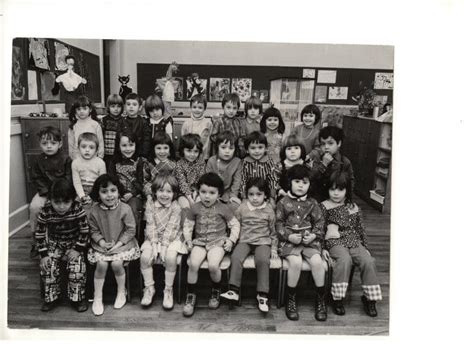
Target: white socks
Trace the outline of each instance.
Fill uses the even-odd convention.
[[[174,279],[175,277],[176,271],[172,272],[166,271],[165,269],[165,286],[169,288],[172,288],[174,283]],[[145,284],[146,286],[146,283]]]
[[[105,279],[104,278],[98,279],[100,278],[94,278],[94,300],[102,300],[103,291],[103,287]]]

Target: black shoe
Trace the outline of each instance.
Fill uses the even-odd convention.
[[[83,312],[87,311],[88,307],[88,303],[86,299],[83,299],[83,300],[76,302],[72,302],[73,306],[77,311],[78,312]]]
[[[372,317],[376,317],[377,316],[376,301],[374,301],[368,300],[366,296],[364,294],[361,298],[366,314]]]
[[[340,316],[345,315],[345,309],[342,300],[336,300],[332,299],[332,304],[333,310],[335,314]]]
[[[327,309],[325,301],[325,296],[323,295],[317,295],[316,298],[315,317],[316,321],[326,321],[327,319]]]
[[[294,321],[299,320],[299,317],[297,309],[296,298],[296,294],[288,294],[287,297],[285,308],[285,312],[288,319]]]
[[[30,259],[32,259],[36,258],[39,254],[39,253],[35,244],[32,244],[31,247],[30,254],[29,252]]]
[[[58,299],[51,302],[43,302],[43,304],[40,311],[47,312],[51,310],[57,306],[59,300]]]

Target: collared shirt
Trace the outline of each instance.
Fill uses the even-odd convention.
[[[324,238],[324,233],[325,221],[318,203],[314,199],[304,196],[296,199],[286,195],[277,203],[276,210],[276,229],[280,243],[280,248],[284,247],[294,247],[295,245],[288,241],[289,235],[297,233],[304,235],[305,231],[316,234],[316,238],[309,246],[311,247],[320,248]]]
[[[60,151],[51,156],[42,153],[37,156],[33,164],[31,174],[32,181],[35,185],[38,193],[41,196],[46,196],[53,181],[59,178],[64,177],[71,181],[72,180],[71,167],[71,159]]]
[[[173,200],[170,204],[164,205],[157,201],[147,200],[145,208],[146,227],[145,232],[145,239],[153,243],[160,243],[166,248],[169,244],[169,243],[177,239],[182,240],[182,231],[180,226],[179,226],[181,218],[181,208],[177,202]]]
[[[241,190],[240,188],[241,195],[245,195],[245,188],[247,183],[250,178],[255,177],[259,177],[268,180],[271,192],[271,197],[275,198],[278,187],[278,169],[274,161],[270,159],[266,154],[259,160],[254,159],[249,156],[245,157],[242,161],[242,177]]]
[[[275,213],[271,206],[268,202],[264,202],[261,206],[257,207],[252,206],[248,200],[243,200],[243,201],[235,212],[235,216],[240,223],[240,233],[239,242],[252,244],[253,245],[271,245],[273,251],[277,251],[277,245],[278,241],[275,229]]]

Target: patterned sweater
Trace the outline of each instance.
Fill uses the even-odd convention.
[[[223,115],[214,121],[211,133],[211,141],[213,144],[213,148],[211,153],[217,153],[217,146],[215,146],[216,139],[218,134],[226,130],[230,130],[235,136],[238,140],[238,144],[239,152],[236,152],[236,156],[240,157],[244,157],[244,144],[243,139],[248,135],[246,126],[243,122],[241,118],[236,117],[230,118],[224,115]]]
[[[140,197],[143,192],[143,186],[150,181],[150,172],[147,160],[141,157],[135,158],[123,158],[112,162],[109,168],[109,173],[117,177],[123,186],[124,188],[124,193],[131,193],[135,197]]]
[[[244,198],[246,185],[249,179],[253,177],[259,177],[265,179],[269,182],[270,189],[272,198],[276,198],[276,193],[279,187],[278,173],[278,169],[274,161],[269,158],[267,154],[259,160],[254,159],[249,156],[245,157],[242,161],[242,179],[241,186],[240,190],[242,198]]]
[[[102,118],[101,123],[104,139],[104,151],[105,149],[104,156],[113,156],[115,151],[117,134],[120,132],[121,122],[123,118],[121,115],[113,116],[109,114]]]
[[[38,250],[42,258],[48,256],[48,240],[69,241],[75,241],[74,249],[80,252],[85,252],[89,239],[89,225],[86,214],[79,201],[73,201],[71,208],[63,215],[57,213],[52,206],[51,202],[48,199],[38,216],[38,225],[35,234],[35,238],[37,242]]]
[[[175,175],[178,181],[179,186],[180,190],[180,194],[187,196],[192,196],[193,191],[197,191],[197,183],[199,179],[205,172],[205,163],[203,159],[199,158],[197,160],[191,163],[184,159],[180,159],[176,164]]]
[[[182,228],[179,226],[181,218],[181,209],[176,200],[174,201],[168,206],[164,206],[157,201],[148,200],[146,204],[145,211],[146,224],[145,235],[145,239],[153,243],[160,243],[165,247],[175,240],[179,240],[183,241],[182,234]]]
[[[144,192],[146,196],[151,195],[152,193],[151,189],[151,185],[154,179],[159,172],[168,173],[170,174],[173,173],[176,167],[176,162],[168,159],[164,161],[161,161],[157,163],[155,159],[154,159],[150,161],[147,161],[148,165],[148,168],[150,172],[150,176],[149,180],[145,183],[144,188]]]

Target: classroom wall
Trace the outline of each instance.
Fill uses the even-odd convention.
[[[10,189],[9,196],[9,231],[10,233],[23,227],[28,222],[28,208],[26,190],[26,186],[21,134],[21,130],[18,117],[33,112],[42,111],[42,108],[35,104],[25,104],[21,105],[11,105],[11,112],[10,139],[10,176],[9,185]],[[104,87],[103,72],[103,45],[102,40],[94,39],[95,40],[77,39],[65,39],[57,37],[60,40],[76,47],[90,52],[99,56],[100,60],[101,87],[102,101],[103,102]],[[64,103],[60,104],[47,104],[45,109],[49,112],[56,108],[61,107],[64,109]]]
[[[137,89],[137,63],[169,63],[175,60],[179,63],[184,64],[250,65],[281,66],[324,67],[382,69],[394,69],[394,46],[358,45],[262,43],[236,42],[167,41],[119,40],[114,40],[111,55],[111,71],[110,78],[111,92],[119,92],[120,84],[117,79],[117,75],[130,75],[130,81],[128,86],[135,90]]]

